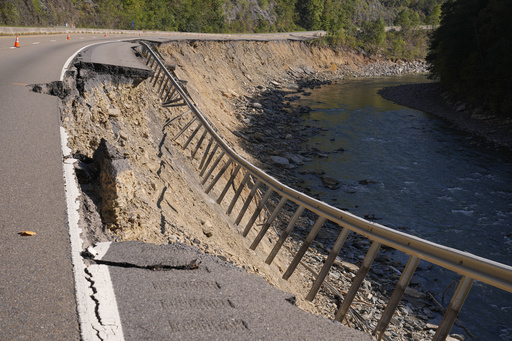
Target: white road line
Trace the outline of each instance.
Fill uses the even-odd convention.
[[[96,334],[92,327],[91,319],[88,313],[92,308],[94,312],[94,307],[87,303],[90,299],[88,292],[88,283],[85,277],[85,265],[80,254],[82,248],[81,229],[79,226],[79,221],[80,217],[78,212],[80,205],[79,198],[80,194],[77,183],[73,163],[77,160],[71,159],[67,159],[63,164],[68,221],[71,246],[71,252],[75,282],[75,290],[78,316],[81,334],[81,339],[85,341],[94,340]],[[71,155],[71,150],[67,145],[68,136],[64,128],[60,126],[62,152],[65,157]]]
[[[50,40],[50,42],[56,42],[56,40]]]
[[[74,54],[69,57],[65,63],[60,76],[60,81],[63,81],[65,73],[68,70],[71,63],[74,58],[83,50],[93,45],[98,44],[102,44],[100,43],[93,43],[95,44],[90,44],[81,48],[74,53]]]
[[[109,270],[107,265],[97,264],[92,264],[86,269],[90,276],[90,280],[92,284],[89,293],[94,299],[96,309],[94,310],[98,317],[93,329],[100,331],[103,340],[123,341],[124,337],[115,294],[113,289]],[[94,249],[89,248],[90,252],[94,253],[94,259],[102,259],[107,252],[112,242],[103,242],[96,245]]]
[[[33,43],[32,44],[36,45],[41,43],[39,42],[35,42]]]
[[[72,158],[72,151],[68,146],[68,136],[66,130],[61,125],[60,130],[62,154],[64,158],[63,169],[70,240],[71,244],[71,253],[75,283],[76,302],[82,341],[99,341],[99,334],[109,336],[108,340],[124,341],[122,327],[111,280],[107,266],[92,266],[87,269],[92,278],[94,288],[96,292],[92,292],[91,284],[86,278],[86,267],[81,254],[83,247],[83,241],[81,237],[82,230],[79,225],[80,192],[78,185],[74,168],[74,164],[77,160]],[[92,45],[102,43],[95,43],[84,47],[75,52],[66,62],[61,72],[60,80],[62,81],[66,72],[75,56],[84,49]],[[97,302],[93,301],[93,295]]]

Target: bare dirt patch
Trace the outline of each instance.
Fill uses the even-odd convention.
[[[206,194],[198,169],[207,144],[203,142],[193,159],[198,136],[186,150],[182,149],[193,129],[174,140],[180,130],[192,117],[182,108],[163,108],[157,90],[150,79],[144,81],[77,68],[68,79],[70,93],[61,104],[62,123],[70,135],[69,146],[80,161],[75,167],[84,175],[80,179],[84,199],[82,220],[89,244],[101,240],[136,240],[159,244],[178,242],[197,247],[207,253],[216,255],[250,272],[263,276],[272,285],[297,296],[297,305],[307,311],[333,319],[340,297],[346,292],[358,266],[340,261],[331,272],[336,283],[323,288],[313,303],[304,300],[314,279],[312,272],[318,272],[327,253],[321,243],[315,242],[301,265],[287,281],[281,279],[292,258],[291,250],[297,250],[299,237],[290,238],[270,266],[264,262],[279,236],[279,223],[275,224],[254,251],[249,248],[265,218],[272,209],[273,203],[259,216],[247,239],[240,235],[252,214],[246,214],[239,225],[233,224],[244,201],[238,202],[231,215],[226,214],[226,208],[241,180],[239,176],[221,204],[215,202],[234,169],[232,165],[210,194]],[[296,115],[297,107],[283,107],[276,101],[274,110],[257,102],[258,96],[266,90],[278,89],[283,97],[300,95],[300,84],[318,84],[352,75],[360,75],[391,72],[397,63],[380,62],[372,64],[360,55],[325,48],[305,42],[216,42],[183,41],[162,45],[159,50],[166,60],[176,65],[176,73],[197,105],[210,120],[229,145],[250,162],[265,167],[269,157],[276,152],[261,150],[256,157],[245,148],[249,143],[258,144],[257,136],[240,135],[241,131],[247,132],[259,115]],[[369,321],[377,321],[385,301],[381,293],[372,289],[372,283],[366,280],[356,305],[359,312],[353,313],[349,325],[369,331]],[[419,341],[432,332],[422,320],[405,318],[411,311],[401,308],[390,335],[393,339],[410,338],[415,335]],[[294,142],[294,131],[273,126],[261,138]],[[370,242],[355,240],[350,247],[356,264],[362,259],[356,251],[366,249]],[[296,228],[303,235],[315,222],[305,215]],[[105,174],[99,165],[106,150],[110,150],[110,172]],[[326,230],[325,234],[332,238],[333,231]],[[288,210],[292,215],[294,208],[290,206]],[[110,191],[104,190],[107,183]]]

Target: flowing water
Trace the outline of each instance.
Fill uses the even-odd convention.
[[[425,75],[346,80],[341,83],[312,90],[311,96],[302,99],[300,104],[310,106],[313,110],[304,117],[307,125],[323,128],[324,133],[310,138],[306,143],[327,154],[327,158],[315,158],[299,169],[305,185],[322,200],[360,216],[374,219],[379,223],[432,241],[512,266],[512,153],[494,147],[453,128],[446,122],[428,114],[397,105],[380,97],[376,92],[381,88],[409,82],[427,82]],[[464,325],[480,340],[512,340],[512,294],[477,282],[473,287],[459,317]],[[451,282],[460,278],[454,273],[435,267],[415,274],[430,292],[442,292]],[[341,183],[338,189],[330,189],[323,186],[320,177],[312,174],[321,170]],[[450,301],[448,296],[443,303],[447,305]]]

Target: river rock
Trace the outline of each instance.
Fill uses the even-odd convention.
[[[321,177],[323,185],[328,186],[335,186],[339,185],[339,181],[327,175],[324,175]]]
[[[288,159],[284,157],[278,156],[271,156],[270,159],[276,164],[283,166],[290,166],[290,163]]]
[[[366,179],[358,181],[358,184],[363,185],[377,184],[376,183],[376,182],[372,180],[369,180]]]
[[[240,97],[239,94],[234,91],[230,89],[229,89],[225,91],[222,91],[222,95],[228,99],[231,99]]]
[[[302,165],[304,164],[304,160],[301,156],[293,154],[287,153],[285,153],[285,157],[290,161],[297,165]]]

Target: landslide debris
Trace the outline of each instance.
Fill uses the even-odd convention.
[[[225,259],[252,273],[258,273],[275,286],[296,295],[298,307],[332,319],[337,308],[337,302],[347,289],[368,242],[350,238],[348,242],[348,262],[340,262],[332,271],[336,281],[323,288],[313,303],[304,300],[315,277],[307,268],[318,273],[326,253],[321,242],[314,242],[304,261],[305,267],[299,267],[287,282],[281,278],[292,257],[290,250],[297,251],[298,245],[292,237],[269,267],[264,261],[278,238],[277,227],[272,227],[254,252],[248,248],[259,228],[254,228],[246,239],[240,235],[248,216],[239,226],[233,225],[234,217],[227,215],[224,208],[214,203],[219,193],[205,194],[197,170],[199,159],[190,160],[191,148],[183,151],[179,141],[172,140],[191,117],[179,108],[164,108],[151,80],[107,73],[101,70],[81,69],[78,63],[66,80],[70,91],[61,104],[61,121],[69,135],[68,145],[78,160],[76,167],[81,175],[82,203],[82,223],[90,245],[103,240],[135,240],[159,244],[180,242]],[[362,56],[321,47],[304,42],[192,42],[182,41],[164,44],[158,49],[166,61],[176,65],[175,74],[183,81],[191,97],[228,143],[243,157],[283,178],[287,178],[280,161],[302,162],[291,146],[300,140],[300,113],[308,109],[285,104],[305,94],[304,89],[349,76],[401,72],[396,63],[380,62],[371,64]],[[351,325],[368,330],[367,322],[377,319],[386,299],[365,280],[356,312],[351,319]],[[421,319],[405,319],[411,309],[399,309],[396,325],[392,327],[392,337],[417,334],[419,341],[432,332]],[[305,234],[315,222],[305,215],[297,226],[298,236]],[[383,258],[379,266],[384,274],[392,264],[390,258]],[[333,229],[326,229],[319,238],[332,239],[338,233]],[[260,216],[255,226],[262,225],[264,216]],[[204,154],[205,144],[198,150],[198,156]],[[384,286],[397,280],[391,276]],[[423,70],[420,62],[415,70]],[[294,207],[286,207],[292,215]],[[242,202],[233,211],[240,211]],[[234,187],[238,186],[240,179],[236,179]]]

